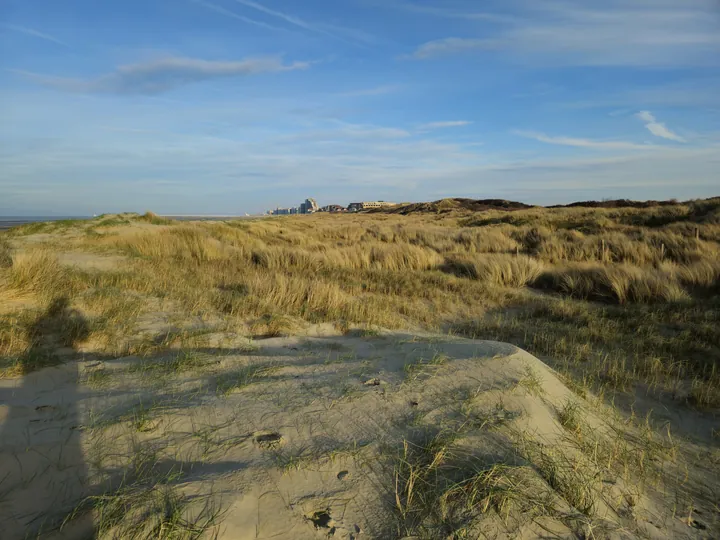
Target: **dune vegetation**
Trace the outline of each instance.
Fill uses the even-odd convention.
[[[558,511],[557,496],[573,509],[572,534],[602,538],[606,520],[593,536],[599,484],[624,468],[624,483],[633,483],[629,469],[657,475],[655,486],[673,484],[656,465],[672,458],[694,479],[697,456],[705,455],[703,474],[713,492],[696,496],[710,500],[720,491],[717,416],[720,405],[720,198],[644,208],[536,208],[471,211],[444,204],[436,211],[304,216],[217,222],[178,222],[150,214],[102,216],[88,221],[27,225],[0,234],[0,377],[8,380],[79,357],[139,359],[131,372],[155,379],[165,373],[194,372],[208,364],[206,356],[191,351],[223,350],[224,344],[242,338],[248,352],[261,345],[263,339],[303,337],[320,329],[353,339],[380,339],[387,332],[506,342],[528,351],[549,366],[575,397],[554,405],[555,420],[586,465],[541,445],[516,429],[508,437],[512,450],[503,461],[473,464],[471,471],[455,467],[453,445],[475,423],[457,422],[395,448],[394,479],[389,485],[396,523],[389,528],[395,537],[452,538],[472,537],[474,515],[492,512],[507,524],[510,511],[539,516]],[[137,510],[106,527],[109,535],[132,529],[139,537],[194,537],[186,515],[173,517],[174,536],[139,526]],[[699,502],[684,494],[681,505],[666,511],[684,522],[687,535],[698,534],[718,521],[717,503],[714,517],[696,515]],[[216,383],[217,395],[227,395],[273,376],[279,365],[252,367]],[[606,433],[596,429],[579,404],[583,399],[611,409],[619,424]],[[405,369],[408,379],[416,368],[425,376],[446,367],[438,355]],[[155,483],[144,496],[160,507],[175,500]],[[195,514],[204,520],[197,537],[207,532],[220,513],[205,506]],[[75,317],[51,318],[59,298]],[[317,530],[325,531],[325,514],[308,518]],[[551,488],[552,498],[531,487],[538,483]],[[622,525],[622,534],[645,536]],[[534,396],[532,376],[523,388]],[[635,504],[623,499],[630,514]]]

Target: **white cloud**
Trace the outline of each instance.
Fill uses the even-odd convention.
[[[655,122],[655,119],[653,115],[648,111],[639,111],[636,116],[640,119],[644,121],[644,122],[651,123]]]
[[[432,122],[421,125],[419,129],[425,130],[440,129],[445,128],[460,127],[472,124],[472,121],[460,120],[458,121],[444,121]]]
[[[504,8],[524,15],[494,23],[490,19],[484,27],[482,36],[453,37],[433,40],[419,46],[412,56],[422,59],[475,50],[497,49],[519,61],[557,65],[690,66],[718,65],[720,61],[720,38],[717,7],[713,2],[692,0],[671,2],[639,0],[608,1],[599,9],[583,3],[556,2],[531,0],[509,0],[503,4]]]
[[[490,40],[484,39],[471,39],[451,37],[432,41],[423,44],[416,49],[412,56],[416,59],[427,59],[444,55],[464,52],[481,49],[489,49],[493,48],[497,45]]]
[[[285,65],[279,57],[250,58],[238,61],[216,61],[170,56],[152,61],[120,66],[114,72],[92,79],[59,78],[19,71],[15,72],[28,76],[47,86],[73,92],[88,93],[133,94],[143,94],[147,95],[158,94],[185,85],[210,79],[236,77],[267,73],[289,71],[309,68],[310,63],[306,62],[296,62]]]
[[[585,148],[610,150],[646,150],[656,148],[651,145],[644,145],[623,141],[600,141],[588,139],[559,136],[552,136],[539,132],[516,130],[515,134],[523,137],[533,139],[545,143],[566,146],[581,147]]]
[[[645,127],[655,136],[679,142],[686,142],[685,139],[673,132],[662,123],[658,122],[654,116],[648,111],[641,111],[636,114],[636,116],[645,123]]]

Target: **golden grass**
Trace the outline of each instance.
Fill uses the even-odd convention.
[[[4,278],[0,285],[0,290],[7,291],[14,290],[32,293],[42,297],[52,296],[55,288],[63,278],[64,268],[60,266],[54,254],[48,250],[38,249],[14,254],[12,264],[4,274]]]
[[[641,303],[666,302],[677,302],[689,299],[689,295],[672,275],[653,269],[645,269],[625,264],[612,266],[590,265],[575,265],[555,268],[541,274],[534,282],[534,286],[575,298],[624,304],[628,302]]]
[[[438,215],[335,215],[222,222],[180,223],[150,215],[104,216],[93,221],[62,225],[63,245],[46,241],[43,248],[20,247],[12,256],[12,265],[0,268],[0,293],[33,295],[42,310],[57,296],[65,296],[90,319],[90,341],[97,350],[117,353],[132,336],[138,317],[163,302],[179,316],[223,320],[226,328],[245,328],[255,335],[281,335],[295,332],[306,323],[330,322],[341,328],[364,327],[421,328],[513,342],[543,356],[575,381],[627,389],[640,381],[661,389],[687,388],[674,394],[705,407],[718,405],[717,384],[720,356],[718,291],[720,280],[720,199],[644,209],[534,208],[515,212],[490,211],[471,214],[452,211]],[[121,270],[92,273],[63,267],[54,260],[54,249],[127,254],[131,261]],[[22,332],[5,323],[1,333],[4,350],[18,350]],[[67,236],[76,228],[95,231],[112,224],[113,234]],[[8,234],[20,242],[29,231],[23,228]]]
[[[13,264],[12,254],[13,250],[11,245],[8,240],[4,237],[0,235],[0,268],[9,268]]]
[[[455,257],[448,258],[444,267],[449,272],[462,277],[467,277],[496,287],[523,287],[535,281],[542,274],[543,263],[533,258],[522,255],[515,256],[509,255],[491,254],[493,255],[477,255],[471,258]]]

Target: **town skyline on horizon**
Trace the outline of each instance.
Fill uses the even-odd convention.
[[[302,212],[282,212],[278,214],[273,214],[273,210],[298,210],[298,207],[275,205],[277,206],[259,212],[251,213],[240,211],[224,213],[202,213],[198,212],[182,213],[156,213],[152,209],[136,210],[124,210],[113,212],[99,212],[91,214],[63,214],[48,212],[11,214],[0,211],[0,221],[21,218],[80,219],[86,219],[105,215],[130,213],[131,214],[155,213],[162,217],[177,218],[230,218],[259,217],[271,215],[302,215]],[[436,203],[446,200],[464,200],[476,202],[501,201],[512,203],[518,203],[532,207],[546,208],[571,206],[583,203],[597,203],[621,201],[628,201],[632,203],[645,203],[650,202],[682,204],[686,202],[699,201],[720,198],[720,193],[706,197],[697,197],[686,199],[673,198],[657,199],[647,199],[612,198],[573,200],[560,203],[541,204],[526,201],[497,198],[447,197],[438,199],[424,200],[376,201],[389,203],[388,206],[399,206],[419,204]],[[361,204],[360,200],[343,205],[336,203],[318,204],[319,212],[328,212],[326,208],[336,206],[348,211],[354,204]],[[41,219],[33,219],[32,221],[43,220]]]

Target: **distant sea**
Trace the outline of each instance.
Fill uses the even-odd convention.
[[[53,221],[59,221],[69,219],[90,219],[90,216],[0,216],[0,230],[10,228],[29,223]]]
[[[0,216],[0,230],[7,229],[29,223],[39,222],[58,221],[70,219],[93,219],[89,216]],[[252,216],[193,216],[189,215],[177,216],[166,215],[160,217],[166,217],[172,219],[183,221],[214,221],[237,220],[251,219],[265,216],[258,215]]]

